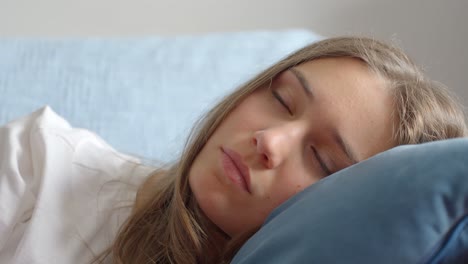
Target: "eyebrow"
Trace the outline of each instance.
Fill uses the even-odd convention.
[[[303,89],[306,94],[309,98],[313,98],[314,96],[311,89],[309,84],[306,80],[303,74],[298,70],[294,68],[290,68],[290,70],[300,82]]]
[[[343,140],[343,139],[339,133],[335,130],[334,132],[333,130],[333,138],[334,140],[345,154],[350,162],[351,162],[351,165],[358,163],[358,159],[357,156],[353,150],[347,142]],[[298,70],[294,68],[290,68],[291,72],[294,74],[301,84],[302,87],[304,91],[308,97],[313,98],[314,96],[311,89],[309,84],[303,74]]]

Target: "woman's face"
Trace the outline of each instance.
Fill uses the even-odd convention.
[[[396,144],[392,141],[392,126],[395,121],[392,117],[392,98],[384,88],[384,81],[371,72],[365,64],[357,59],[345,58],[327,58],[310,61],[299,65],[278,75],[272,82],[270,87],[264,87],[251,94],[234,109],[216,130],[195,160],[189,172],[189,183],[199,205],[208,218],[229,235],[233,236],[260,225],[274,208],[295,194],[328,175],[390,148]]]

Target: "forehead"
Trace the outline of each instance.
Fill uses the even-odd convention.
[[[319,112],[322,123],[337,130],[356,152],[360,160],[364,159],[390,148],[395,145],[392,139],[392,133],[395,122],[393,115],[393,101],[384,79],[371,71],[365,62],[352,58],[327,58],[314,60],[298,65],[295,69],[301,72],[314,94],[314,101],[310,104],[315,113]]]

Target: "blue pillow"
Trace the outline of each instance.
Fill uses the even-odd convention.
[[[382,153],[337,173],[313,185],[284,203],[271,213],[260,230],[242,247],[233,260],[233,264],[282,263],[380,263],[398,264],[411,263],[468,263],[468,139],[451,139],[417,145],[400,146]]]

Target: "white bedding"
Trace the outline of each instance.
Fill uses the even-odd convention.
[[[136,188],[129,189],[127,185],[109,180],[119,180],[137,185],[150,173],[152,168],[140,165],[137,159],[119,153],[92,132],[71,127],[68,122],[59,116],[50,107],[45,107],[25,117],[0,127],[0,264],[11,263],[89,263],[94,253],[98,253],[109,245],[118,228],[128,215],[131,208],[111,211],[117,206],[131,203],[135,197]]]

